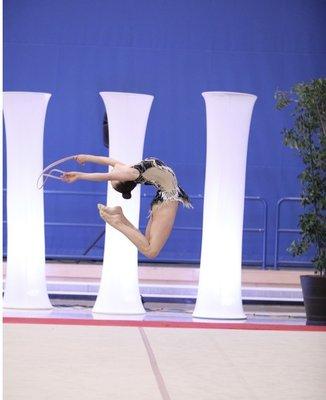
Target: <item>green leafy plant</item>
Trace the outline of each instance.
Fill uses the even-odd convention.
[[[296,150],[303,161],[304,169],[298,176],[302,184],[301,203],[304,208],[304,213],[300,215],[299,224],[301,235],[299,240],[294,240],[287,250],[294,256],[303,255],[311,246],[315,252],[312,261],[316,274],[326,277],[326,153],[326,78],[320,78],[308,82],[295,84],[289,92],[276,90],[275,97],[277,110],[290,106],[293,110],[291,114],[294,119],[293,127],[282,131],[284,145]]]

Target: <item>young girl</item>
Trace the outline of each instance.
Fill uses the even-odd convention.
[[[63,173],[61,177],[64,182],[71,183],[79,179],[93,181],[110,181],[113,188],[122,194],[123,198],[127,199],[131,199],[131,191],[139,184],[152,185],[157,188],[156,195],[151,203],[150,218],[144,235],[125,217],[120,206],[112,207],[107,207],[101,204],[98,205],[99,213],[103,220],[124,234],[138,249],[142,254],[149,258],[155,258],[159,253],[166,242],[172,230],[178,207],[180,201],[186,208],[192,208],[188,195],[184,191],[178,184],[175,174],[172,169],[156,158],[146,158],[137,164],[130,166],[108,157],[81,154],[74,157],[77,162],[81,164],[91,162],[114,167],[111,171],[106,173],[85,173],[72,171]]]

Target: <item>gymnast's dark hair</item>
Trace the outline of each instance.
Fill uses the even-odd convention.
[[[122,197],[125,199],[129,199],[133,196],[131,196],[131,192],[137,185],[137,183],[133,181],[123,181],[125,182],[120,182],[115,185],[114,188],[117,191],[121,193],[122,193]]]

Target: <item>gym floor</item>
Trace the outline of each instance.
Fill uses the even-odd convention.
[[[4,314],[4,368],[5,372],[4,389],[5,400],[45,399],[84,400],[157,400],[241,400],[320,400],[325,398],[326,388],[325,372],[326,362],[326,327],[307,326],[303,306],[260,305],[250,304],[244,305],[247,321],[215,321],[192,319],[191,314],[195,304],[145,302],[146,314],[142,316],[114,316],[91,314],[92,301],[82,300],[52,300],[55,309],[48,311],[6,310]]]

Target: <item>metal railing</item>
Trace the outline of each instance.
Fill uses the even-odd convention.
[[[267,216],[268,208],[267,203],[265,199],[259,196],[245,196],[245,200],[253,201],[257,201],[262,203],[264,208],[263,221],[263,227],[257,228],[243,228],[244,233],[245,232],[256,232],[261,233],[263,237],[262,244],[262,259],[258,261],[256,260],[242,260],[243,265],[244,264],[250,264],[258,262],[261,262],[263,270],[264,269],[266,269],[266,251],[267,229]]]
[[[79,227],[102,228],[101,232],[95,239],[85,250],[82,255],[60,254],[46,254],[46,258],[68,259],[75,260],[101,260],[102,257],[88,255],[89,251],[94,248],[104,235],[105,233],[105,224],[95,223],[80,223],[58,222],[45,222],[45,226],[51,226],[58,227],[62,226],[67,227]],[[263,204],[263,224],[261,227],[253,228],[243,228],[243,232],[252,232],[262,234],[262,258],[259,260],[242,260],[243,264],[261,264],[262,269],[266,269],[266,251],[267,229],[267,204],[266,200],[258,196],[246,196],[245,201],[257,201]],[[97,196],[106,197],[107,193],[105,192],[83,191],[73,191],[51,190],[44,190],[44,195],[62,195],[85,196]],[[175,226],[173,230],[190,231],[201,231],[202,227]],[[185,259],[180,262],[199,263],[199,259]],[[203,194],[189,196],[192,199],[196,199],[203,200]],[[140,196],[143,198],[150,198],[151,196],[145,193]],[[171,262],[174,260],[164,260],[160,259],[160,262]],[[144,226],[140,226],[141,230],[145,228]]]
[[[302,200],[298,197],[284,197],[279,199],[277,205],[276,219],[275,238],[274,264],[274,269],[278,269],[282,261],[279,260],[279,239],[280,233],[293,233],[297,234],[303,232],[299,229],[287,228],[280,228],[280,211],[282,203],[287,202],[299,202]],[[286,263],[288,265],[311,266],[312,266],[312,263],[308,261],[301,261],[287,260]]]

